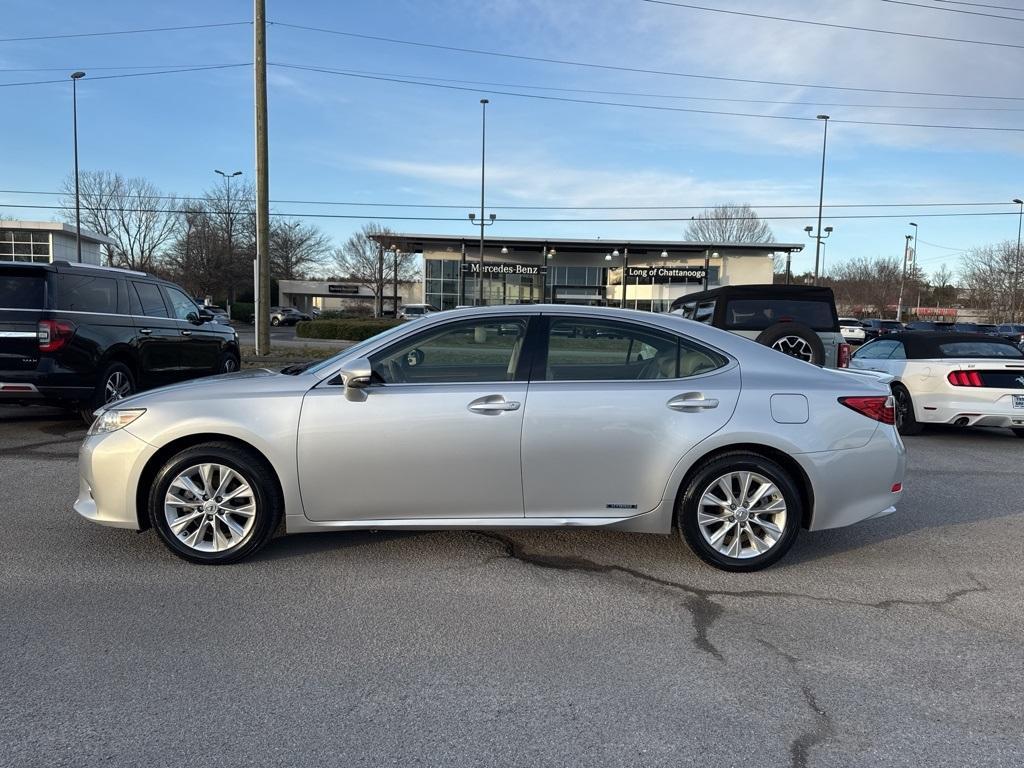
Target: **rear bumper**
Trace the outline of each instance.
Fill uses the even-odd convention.
[[[61,369],[56,370],[0,371],[0,402],[5,404],[22,402],[31,403],[49,402],[66,403],[86,401],[92,397],[95,386],[94,382],[85,380],[83,375]]]
[[[900,498],[906,469],[906,450],[894,427],[880,425],[870,440],[859,448],[793,455],[807,473],[814,490],[814,511],[810,526],[810,530],[821,530],[840,527],[891,514]],[[898,483],[901,490],[892,490]]]
[[[959,422],[964,426],[975,426],[1013,428],[1024,428],[1024,408],[1012,408],[1012,397],[1007,396],[994,403],[967,400],[925,401],[915,405],[916,418],[922,423],[939,424],[955,424]],[[966,418],[966,423],[961,422]]]

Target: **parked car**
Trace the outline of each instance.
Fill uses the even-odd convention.
[[[403,304],[398,311],[398,319],[407,320],[417,319],[436,312],[441,311],[432,305],[428,304]]]
[[[462,529],[592,527],[669,534],[675,526],[700,558],[725,570],[754,571],[782,558],[801,528],[828,529],[891,513],[901,494],[906,454],[894,427],[893,397],[879,374],[822,369],[782,355],[734,334],[666,314],[588,307],[520,305],[457,310],[398,325],[323,362],[282,371],[257,370],[144,394],[116,404],[99,415],[79,451],[80,489],[75,510],[99,524],[138,529],[152,527],[174,554],[197,563],[227,563],[250,555],[266,544],[282,520],[288,532],[370,529]]]
[[[671,304],[671,313],[741,335],[801,360],[828,367],[847,367],[850,350],[841,333],[832,290],[826,287],[783,285],[743,285],[722,287],[678,298]]]
[[[865,340],[865,331],[859,320],[855,318],[839,318],[840,331],[845,341],[851,344],[862,344]]]
[[[144,389],[217,373],[236,371],[240,367],[237,333],[229,326],[211,323],[212,315],[199,308],[180,287],[142,272],[59,262],[48,264],[0,264],[0,403],[43,403],[89,411]]]
[[[997,326],[989,324],[984,324],[965,322],[954,323],[953,330],[959,333],[976,333],[988,335],[998,335],[996,330]]]
[[[1024,354],[1011,342],[1001,338],[958,333],[914,331],[892,334],[866,344],[854,354],[851,365],[855,369],[878,371],[894,377],[892,388],[896,404],[898,430],[905,435],[919,434],[925,424],[949,424],[959,426],[1009,427],[1017,437],[1024,437]]]
[[[903,326],[899,321],[874,318],[861,319],[862,326],[865,328],[865,336],[866,340],[871,340],[883,335],[904,330]]]
[[[1024,344],[1024,324],[1018,324],[1009,323],[998,325],[996,329],[997,334],[1013,342],[1018,345]]]
[[[275,327],[283,325],[287,326],[294,325],[303,320],[307,321],[312,319],[311,315],[301,312],[293,307],[288,307],[274,306],[270,308],[270,324]]]
[[[225,324],[230,324],[231,320],[226,309],[217,305],[201,304],[199,309],[212,315],[210,322]]]
[[[910,331],[954,331],[954,323],[947,322],[925,321],[912,321],[905,324],[904,329]]]

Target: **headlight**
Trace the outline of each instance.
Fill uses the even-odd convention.
[[[145,409],[112,409],[101,412],[94,421],[88,431],[88,436],[106,433],[118,430],[130,424],[145,413]]]

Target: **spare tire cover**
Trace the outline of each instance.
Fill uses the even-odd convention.
[[[817,333],[804,324],[795,322],[780,322],[766,329],[756,338],[757,342],[786,354],[820,366],[825,364],[825,352],[824,345]]]

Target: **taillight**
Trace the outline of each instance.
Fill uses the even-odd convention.
[[[63,348],[75,333],[75,325],[69,321],[57,320],[40,320],[37,327],[37,336],[39,352],[54,352]]]
[[[884,424],[895,425],[895,409],[893,396],[861,396],[841,397],[837,400],[843,405],[867,417]]]
[[[952,371],[948,374],[947,379],[949,383],[955,386],[968,387],[982,387],[983,383],[980,374],[976,371],[961,371]]]
[[[837,367],[842,368],[848,368],[851,357],[851,349],[849,344],[843,343],[839,343]]]

